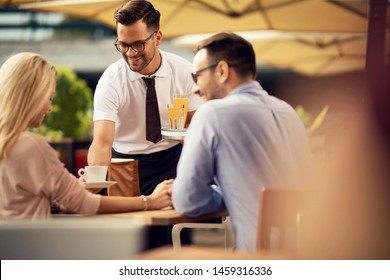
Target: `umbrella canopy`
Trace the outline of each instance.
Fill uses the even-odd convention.
[[[374,10],[376,1],[386,5],[387,0],[357,0],[353,1],[345,0],[203,0],[150,0],[161,13],[161,29],[164,36],[169,38],[190,34],[213,33],[223,31],[249,31],[270,30],[317,33],[328,33],[340,32],[372,34],[383,32],[377,28],[368,30],[370,9]],[[365,56],[367,41],[366,36],[339,37],[331,37],[324,35],[319,40],[319,36],[289,39],[282,40],[270,42],[259,42],[260,46],[255,46],[257,55],[261,62],[302,72],[307,72],[312,75],[317,75],[364,68],[367,60],[374,55],[381,42],[373,44],[369,55]],[[58,12],[74,16],[95,19],[115,29],[114,12],[126,1],[120,0],[81,0],[75,1],[60,0],[20,5],[21,8],[39,11]],[[380,9],[386,9],[387,21],[383,29],[389,32],[390,28],[390,5]],[[350,53],[344,50],[352,50]],[[278,58],[284,57],[284,61]]]
[[[318,33],[296,32],[260,31],[256,32],[239,32],[239,34],[251,42],[255,50],[257,63],[269,65],[278,68],[288,69],[309,76],[320,76],[338,74],[347,72],[364,70],[366,62],[366,55],[367,37],[366,33]],[[176,38],[171,42],[175,45],[183,47],[193,48],[197,42],[211,35],[212,34],[204,34],[200,35],[189,35]],[[389,58],[388,47],[386,57]]]
[[[6,6],[14,6],[22,4],[36,2],[41,2],[46,0],[0,0],[0,5],[8,7]]]
[[[362,70],[365,68],[366,60],[366,54],[367,36],[360,34],[340,34],[336,35],[332,34],[310,35],[312,34],[302,35],[303,34],[286,39],[274,40],[271,42],[254,42],[255,51],[259,61],[280,68],[285,68],[307,75],[313,76],[330,75]]]
[[[297,0],[293,1],[283,0],[166,0],[150,0],[161,13],[161,29],[165,37],[174,37],[182,35],[226,31],[272,30],[318,32],[367,32],[368,20],[368,0],[349,1],[319,0]],[[95,19],[115,29],[115,23],[113,17],[114,12],[126,1],[118,0],[85,0],[73,1],[65,0],[63,1],[48,1],[41,3],[22,4],[20,8],[38,11],[57,12],[80,17]]]

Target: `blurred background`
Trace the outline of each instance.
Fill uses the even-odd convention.
[[[164,37],[161,49],[175,53],[191,61],[193,57],[192,49],[199,40],[216,32],[231,31],[239,33],[253,44],[257,60],[257,79],[269,93],[284,100],[294,107],[305,123],[314,154],[320,160],[332,162],[332,144],[340,141],[340,135],[358,122],[364,123],[358,113],[369,104],[374,103],[380,124],[386,125],[384,142],[390,138],[389,88],[381,85],[389,81],[390,25],[390,0],[150,0],[161,13],[161,30]],[[93,92],[102,73],[110,64],[121,58],[114,46],[116,32],[113,14],[125,1],[117,0],[41,0],[0,0],[0,65],[12,54],[24,51],[38,52],[58,67],[57,93],[52,114],[47,115],[39,133],[45,135],[55,147],[63,151],[62,158],[72,172],[86,165],[86,149],[90,145]],[[354,201],[356,207],[346,207],[343,199],[333,215],[337,217],[347,209],[359,209],[358,214],[364,217],[366,209],[374,209],[382,197],[386,215],[388,208],[388,193],[365,183],[377,180],[379,186],[386,185],[388,191],[388,165],[369,157],[356,158],[363,150],[378,149],[378,158],[388,156],[387,151],[367,136],[376,135],[370,129],[374,126],[369,122],[368,129],[346,138],[342,143],[343,152],[335,151],[346,158],[335,166],[338,172],[351,169],[354,178],[344,183],[350,193],[362,193],[368,185],[377,192],[373,203],[364,208],[363,198]],[[201,231],[195,238],[195,242],[210,246],[220,246],[222,231],[204,235]],[[344,175],[337,175],[330,185],[330,192],[340,187],[340,180]],[[358,225],[355,232],[360,232],[362,228],[369,232],[371,228]],[[364,175],[373,173],[377,177],[364,180]],[[340,224],[348,225],[349,215],[344,220],[340,218]],[[331,193],[328,203],[333,205],[335,195]],[[361,145],[349,145],[357,140],[363,141]],[[357,168],[353,163],[361,163],[363,167]],[[378,161],[377,165],[371,163]]]
[[[192,49],[199,40],[211,34],[221,31],[235,31],[253,43],[258,63],[257,79],[269,93],[286,101],[295,107],[310,131],[315,146],[321,151],[325,141],[321,131],[326,127],[332,126],[346,127],[351,117],[344,106],[356,107],[363,104],[377,84],[381,83],[388,71],[389,58],[390,16],[389,0],[225,0],[183,1],[152,0],[153,5],[161,12],[161,30],[164,37],[161,49],[175,53],[191,61],[193,57]],[[54,112],[46,117],[42,133],[53,139],[68,137],[79,139],[91,139],[90,127],[93,93],[98,80],[106,67],[121,57],[114,47],[116,32],[113,14],[125,0],[54,0],[50,1],[28,0],[0,0],[0,64],[12,54],[24,51],[31,51],[41,54],[58,67],[60,74]],[[79,116],[77,128],[66,123],[65,116]],[[78,103],[81,109],[73,108]],[[68,123],[76,123],[71,118]]]
[[[238,32],[252,42],[256,51],[258,63],[258,79],[270,94],[278,96],[295,105],[299,103],[307,103],[312,95],[321,98],[319,92],[330,95],[341,87],[344,94],[352,94],[358,98],[360,83],[353,89],[347,90],[342,84],[351,80],[362,81],[366,64],[370,11],[377,10],[372,18],[378,18],[378,11],[382,11],[386,18],[389,13],[388,0],[357,0],[351,1],[311,0],[305,1],[271,0],[186,1],[180,0],[172,1],[157,0],[151,1],[161,13],[161,27],[164,37],[163,49],[176,53],[192,61],[192,49],[196,42],[210,34],[221,31],[231,31]],[[69,67],[75,71],[79,77],[84,78],[93,91],[99,76],[109,64],[120,58],[113,45],[116,38],[115,25],[112,14],[125,1],[83,0],[78,1],[0,0],[0,64],[12,53],[23,51],[33,51],[42,54],[55,64]],[[389,19],[385,19],[386,23],[381,25],[381,30],[372,29],[371,33],[375,32],[381,35],[384,31],[388,42]],[[323,104],[318,100],[318,108],[310,109],[319,111]],[[388,62],[388,50],[384,56]],[[384,45],[377,40],[376,45]]]

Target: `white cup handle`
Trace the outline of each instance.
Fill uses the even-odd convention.
[[[86,172],[84,168],[80,168],[78,171],[78,175],[86,180],[87,180],[86,176]]]

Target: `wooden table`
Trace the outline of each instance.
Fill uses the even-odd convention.
[[[175,224],[180,223],[205,222],[214,219],[221,219],[229,215],[226,210],[194,217],[185,216],[178,213],[176,210],[170,208],[168,209],[145,211],[138,211],[122,213],[102,214],[93,215],[87,217],[98,219],[138,219],[142,220],[146,227],[150,229],[146,250],[169,244],[172,244],[172,228]],[[77,214],[53,214],[54,219],[63,217],[68,218],[82,218],[87,216]],[[189,235],[186,236],[190,239]],[[191,241],[188,240],[184,242]]]
[[[180,214],[175,210],[170,208],[168,209],[145,211],[138,211],[122,213],[102,214],[98,214],[91,217],[94,218],[103,218],[105,219],[110,218],[131,219],[135,218],[143,220],[144,224],[148,226],[172,226],[178,223],[202,222],[207,220],[226,217],[229,214],[226,210],[194,217],[185,216]],[[86,217],[78,214],[54,214],[53,217],[57,218],[62,217]]]

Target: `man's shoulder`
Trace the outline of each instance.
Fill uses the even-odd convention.
[[[173,64],[180,64],[188,66],[190,66],[192,65],[191,62],[184,58],[176,54],[169,52],[160,50],[160,52],[164,60],[165,59],[168,63]]]
[[[127,67],[127,65],[124,59],[122,58],[121,58],[116,61],[112,63],[106,68],[105,72],[112,72],[125,71]]]
[[[205,118],[210,120],[210,116],[215,114],[218,115],[218,113],[221,109],[222,111],[224,110],[226,105],[224,104],[223,99],[216,99],[212,100],[208,100],[207,102],[205,102],[198,108],[194,117],[198,115],[198,118]]]
[[[108,81],[111,83],[117,82],[122,77],[128,77],[130,69],[124,60],[124,59],[121,58],[109,65],[103,73],[100,80],[103,81]]]

